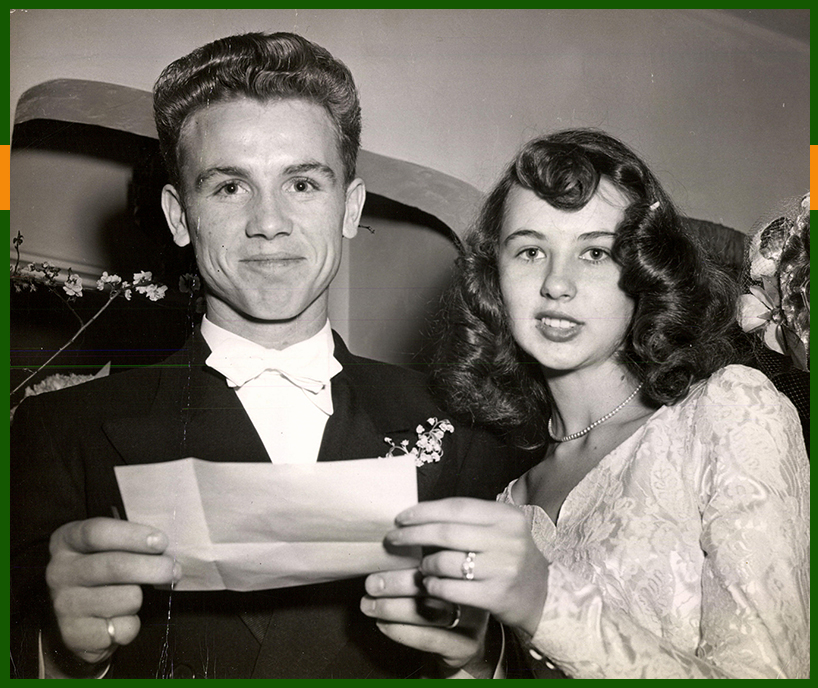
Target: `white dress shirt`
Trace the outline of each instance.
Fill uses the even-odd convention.
[[[276,370],[267,370],[238,387],[227,379],[224,383],[236,388],[237,395],[262,441],[272,463],[316,463],[327,420],[332,413],[330,379],[343,369],[333,355],[334,343],[329,322],[314,336],[280,351],[270,350],[232,333],[214,324],[204,316],[201,329],[202,335],[213,353],[206,363],[219,370],[214,360],[234,350],[243,361],[249,358],[270,356],[309,362],[312,377],[324,380],[324,387],[320,392],[308,391],[300,387]]]

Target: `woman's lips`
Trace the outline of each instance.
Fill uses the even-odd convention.
[[[537,327],[544,337],[550,341],[557,342],[566,342],[576,337],[584,324],[572,318],[561,315],[541,315],[538,319]]]

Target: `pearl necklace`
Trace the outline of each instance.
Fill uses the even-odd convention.
[[[625,400],[610,412],[592,423],[582,430],[565,436],[561,438],[556,437],[553,432],[552,425],[552,418],[549,418],[547,429],[550,437],[553,441],[560,443],[570,441],[576,439],[585,435],[595,427],[610,419],[635,397],[642,387],[644,383],[640,383]]]

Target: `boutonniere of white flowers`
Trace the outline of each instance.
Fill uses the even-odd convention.
[[[432,416],[425,422],[431,427],[427,428],[422,424],[418,425],[416,429],[418,439],[415,445],[410,449],[408,440],[404,440],[397,444],[389,437],[385,437],[384,441],[391,447],[386,457],[395,456],[397,451],[402,455],[410,455],[414,457],[415,466],[419,467],[425,464],[440,461],[443,454],[442,441],[445,434],[454,432],[454,428],[451,422],[445,419],[439,420]]]

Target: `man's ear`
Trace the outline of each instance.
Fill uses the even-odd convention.
[[[186,215],[182,201],[179,194],[173,185],[168,184],[163,187],[161,197],[161,205],[172,234],[174,243],[181,247],[186,246],[192,242],[188,228]]]
[[[366,194],[365,185],[362,179],[356,178],[348,185],[346,193],[346,207],[343,228],[343,236],[350,239],[356,236],[364,205]]]

